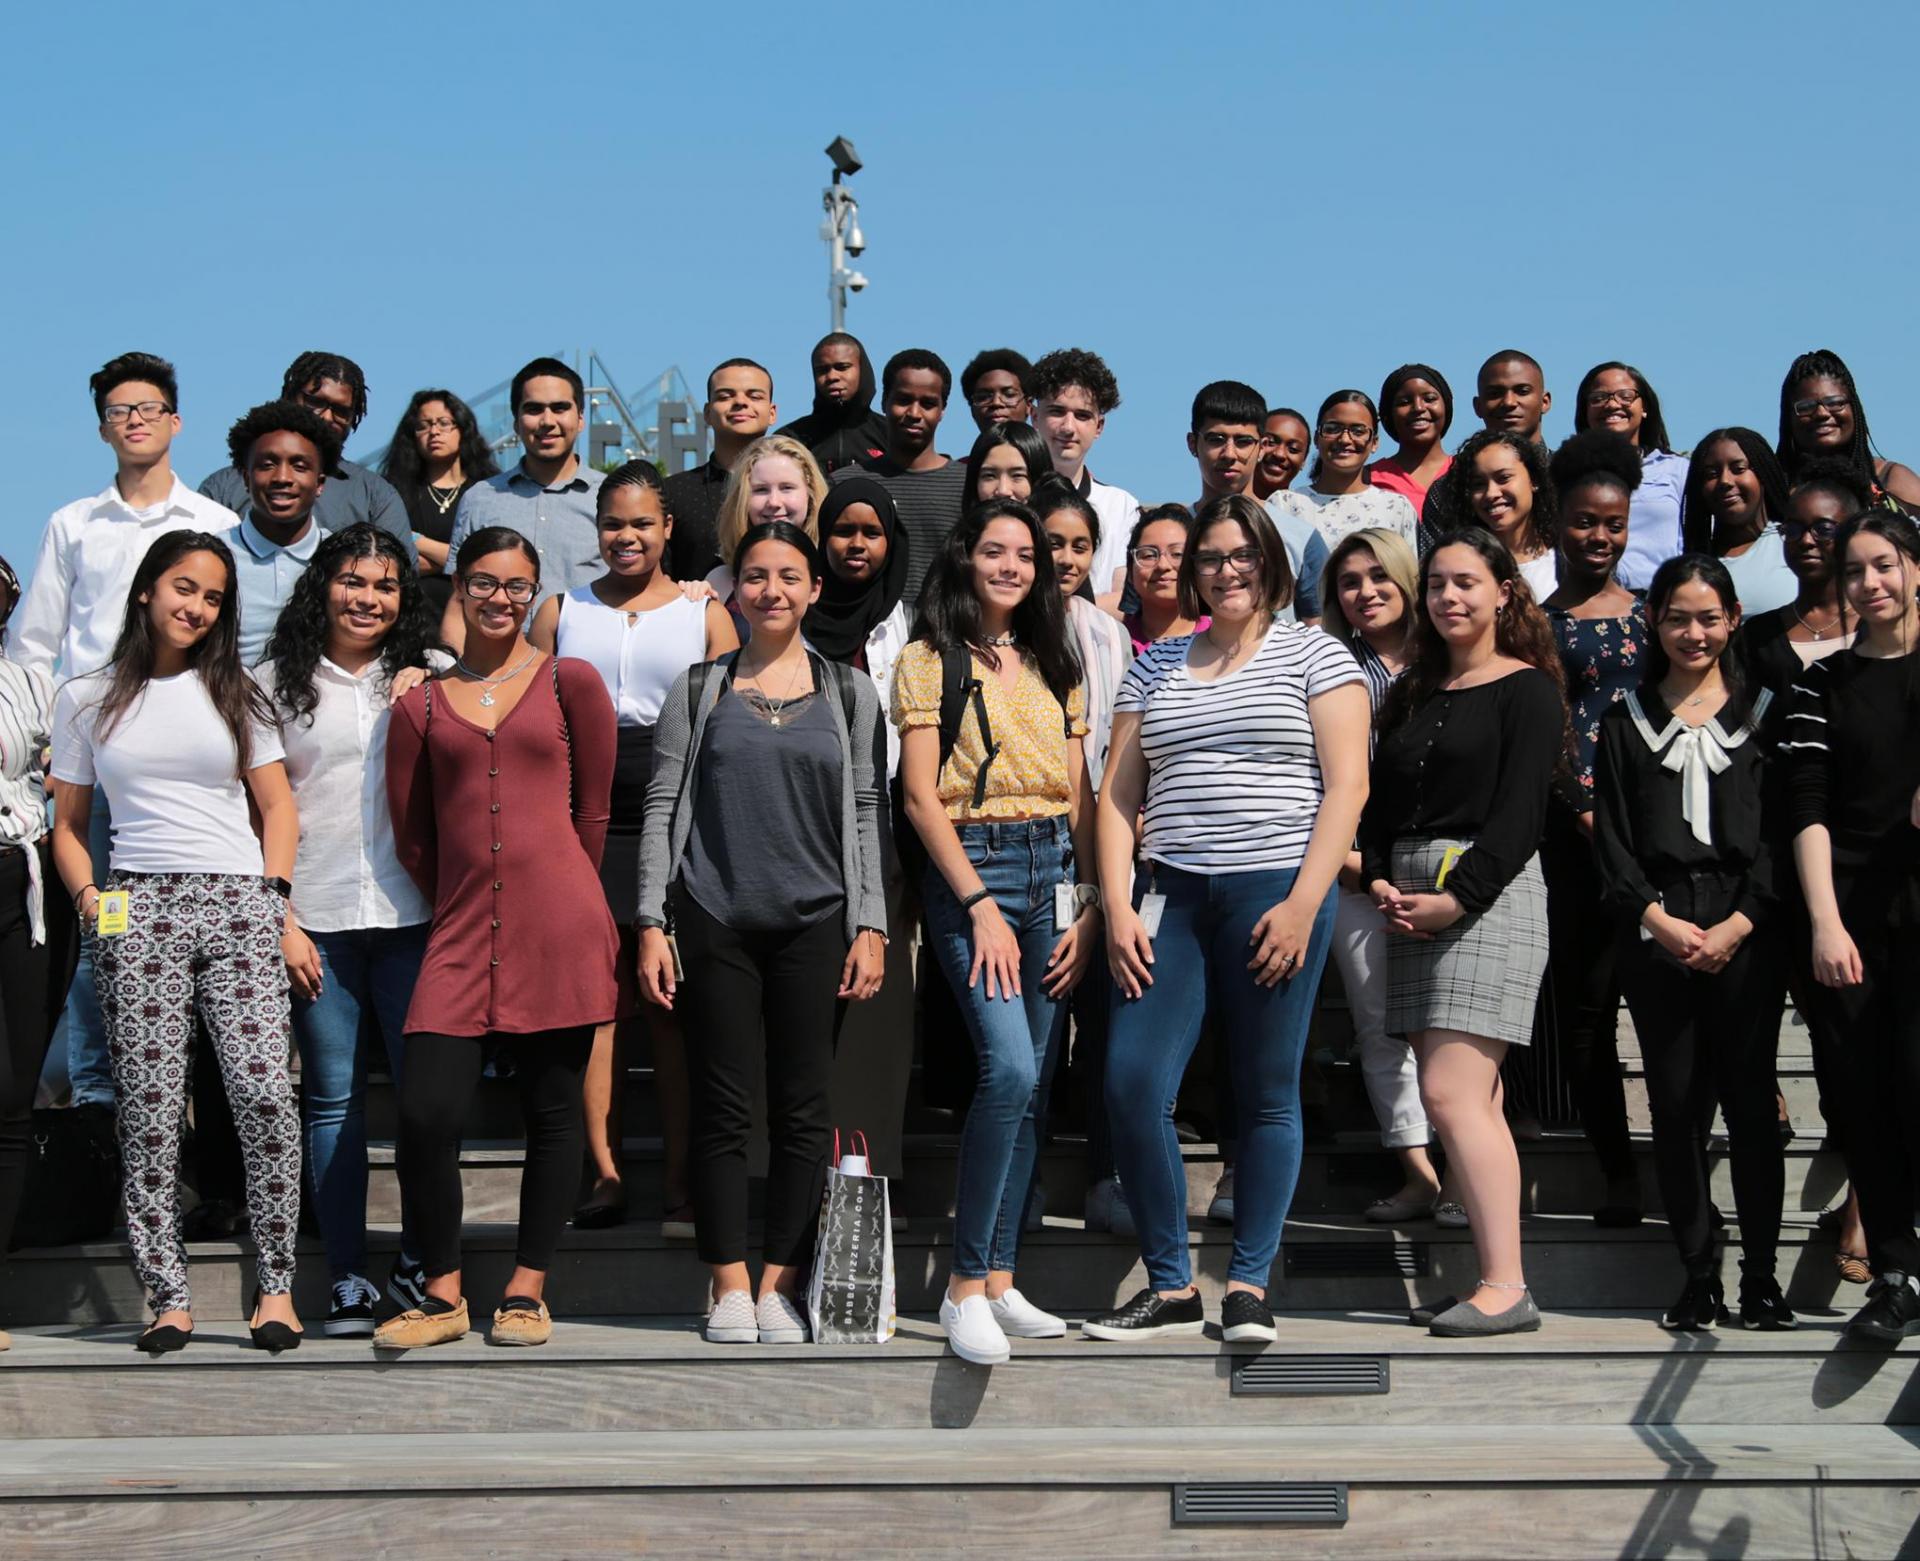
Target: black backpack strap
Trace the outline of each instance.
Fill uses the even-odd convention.
[[[989,769],[999,751],[992,734],[981,681],[974,673],[972,652],[969,646],[961,645],[942,652],[941,739],[941,772],[953,754],[968,705],[972,705],[982,742],[983,758],[975,777],[971,806],[976,811],[984,804]]]

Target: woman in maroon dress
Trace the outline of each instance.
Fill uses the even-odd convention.
[[[489,1333],[494,1344],[541,1344],[552,1332],[543,1289],[557,1239],[574,1201],[582,1147],[581,1085],[595,1027],[615,1016],[617,935],[598,879],[615,758],[616,716],[601,678],[588,663],[546,657],[525,639],[523,629],[538,588],[538,556],[520,533],[496,526],[469,535],[456,558],[457,593],[466,627],[466,649],[452,669],[395,702],[388,743],[387,782],[398,856],[434,904],[433,928],[405,1025],[409,1059],[400,1094],[399,1167],[407,1218],[427,1277],[425,1299],[378,1329],[376,1348],[410,1348],[462,1337],[469,1327],[460,1269],[460,1134],[491,1042],[511,1058],[528,1134],[515,1267]]]

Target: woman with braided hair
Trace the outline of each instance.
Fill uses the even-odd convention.
[[[1883,459],[1875,448],[1853,376],[1843,360],[1829,349],[1819,349],[1800,355],[1791,365],[1781,386],[1778,458],[1790,485],[1797,482],[1803,462],[1816,455],[1842,456],[1861,479],[1871,485],[1876,502],[1888,497],[1907,507],[1920,506],[1920,475],[1904,464]]]

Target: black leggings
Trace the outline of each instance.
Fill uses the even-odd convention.
[[[61,914],[71,918],[62,898],[48,892],[45,908],[48,941],[34,947],[27,904],[28,864],[23,849],[0,849],[0,1255],[4,1253],[10,1241],[26,1177],[32,1105],[51,1035],[48,999],[51,966],[56,952],[53,934]],[[45,852],[41,854],[44,881],[51,879]]]
[[[743,932],[727,927],[706,913],[690,895],[675,890],[676,929],[687,977],[679,989],[690,1037],[699,1037],[688,1049],[693,1124],[690,1169],[699,1257],[712,1265],[744,1262],[747,1256],[748,1160],[755,1083],[764,1057],[769,1155],[763,1247],[766,1262],[797,1267],[810,1259],[831,1136],[830,1090],[835,1043],[846,1006],[836,996],[848,948],[841,909],[796,932]]]
[[[584,1144],[582,1085],[595,1027],[583,1026],[522,1035],[479,1037],[417,1032],[406,1035],[406,1061],[400,1086],[398,1156],[405,1219],[428,1277],[440,1277],[460,1269],[463,1199],[459,1161],[462,1129],[482,1074],[488,1041],[495,1040],[512,1063],[527,1134],[527,1152],[521,1185],[516,1261],[521,1267],[546,1272],[576,1197]]]
[[[1830,1073],[1838,1092],[1844,1158],[1859,1205],[1871,1263],[1876,1272],[1920,1273],[1920,1242],[1915,1233],[1916,1170],[1920,1170],[1920,953],[1920,881],[1900,871],[1853,875],[1835,867],[1835,890],[1843,922],[1858,949],[1865,977],[1859,985],[1843,989],[1814,985],[1808,997],[1835,1041]]]
[[[1774,1071],[1782,1007],[1779,995],[1780,948],[1764,934],[1751,934],[1717,976],[1688,971],[1650,941],[1635,936],[1619,958],[1622,983],[1641,1045],[1651,1107],[1655,1169],[1669,1224],[1690,1277],[1714,1272],[1707,1142],[1715,1102],[1724,1114],[1729,1138],[1733,1190],[1747,1274],[1758,1280],[1772,1279],[1784,1196],[1784,1156],[1776,1124]],[[1721,918],[1688,917],[1704,927]],[[1689,915],[1668,901],[1675,915]]]

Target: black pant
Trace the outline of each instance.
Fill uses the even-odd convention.
[[[1622,982],[1641,1046],[1652,1114],[1654,1163],[1669,1224],[1689,1275],[1704,1276],[1714,1269],[1707,1140],[1715,1101],[1724,1114],[1729,1138],[1734,1198],[1747,1273],[1758,1279],[1772,1278],[1784,1196],[1784,1156],[1776,1125],[1774,1071],[1782,1007],[1779,994],[1780,949],[1764,932],[1750,935],[1719,974],[1693,973],[1636,932],[1619,959]],[[1668,895],[1668,910],[1705,928],[1724,918],[1726,912],[1691,911]]]
[[[1920,1273],[1920,1243],[1914,1225],[1916,1170],[1920,1168],[1920,879],[1898,870],[1854,874],[1835,866],[1835,889],[1843,922],[1859,952],[1865,976],[1859,985],[1845,988],[1813,987],[1809,996],[1836,1041],[1831,1071],[1839,1097],[1843,1155],[1858,1200],[1871,1263],[1877,1272]]]
[[[27,904],[28,864],[24,849],[0,848],[0,1254],[9,1245],[26,1177],[32,1105],[52,1031],[48,1000],[54,956],[62,952],[68,980],[77,948],[70,936],[61,938],[56,947],[55,930],[62,918],[71,923],[71,911],[51,886],[52,875],[46,852],[41,851],[42,882],[49,882],[44,919],[49,939],[34,947]]]
[[[846,1007],[836,996],[848,947],[841,908],[795,932],[743,932],[727,927],[706,913],[689,894],[674,892],[676,931],[687,978],[678,990],[687,1013],[693,1127],[690,1169],[699,1256],[710,1265],[743,1262],[747,1256],[748,1154],[755,1086],[764,1059],[769,1150],[764,1237],[767,1263],[802,1266],[810,1257],[831,1137],[830,1090],[836,1035]]]
[[[528,1139],[521,1186],[516,1262],[541,1273],[550,1268],[557,1241],[573,1206],[584,1143],[582,1086],[593,1035],[592,1025],[522,1035],[479,1037],[417,1032],[406,1035],[406,1063],[400,1087],[398,1157],[405,1218],[429,1278],[459,1270],[463,1199],[459,1163],[462,1129],[482,1074],[489,1041],[497,1041],[512,1062]]]
[[[1620,989],[1615,965],[1620,934],[1619,917],[1605,906],[1592,844],[1571,819],[1558,812],[1551,817],[1539,853],[1548,891],[1549,931],[1549,991],[1555,1041],[1581,1121],[1604,1174],[1610,1182],[1630,1181],[1635,1173],[1616,1034]]]

